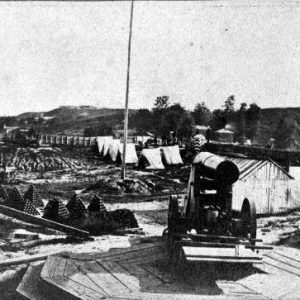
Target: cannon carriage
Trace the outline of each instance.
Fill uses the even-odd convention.
[[[250,263],[257,263],[261,262],[261,257],[258,250],[272,248],[256,244],[263,241],[256,239],[257,224],[255,203],[249,199],[245,199],[239,212],[232,210],[232,186],[239,178],[239,169],[234,163],[223,158],[208,152],[200,152],[194,157],[191,169],[187,192],[184,202],[183,209],[179,209],[179,202],[176,196],[170,196],[168,215],[168,227],[166,231],[167,245],[171,260],[177,261],[180,257],[188,261]]]

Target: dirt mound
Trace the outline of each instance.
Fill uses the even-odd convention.
[[[119,194],[130,193],[145,194],[149,194],[155,190],[155,184],[151,180],[147,179],[133,179],[117,180],[111,177],[107,177],[97,181],[97,182],[86,189],[86,191],[97,191],[104,194]]]
[[[38,172],[51,171],[63,169],[76,168],[84,167],[86,165],[81,159],[77,159],[73,157],[69,156],[58,148],[52,148],[40,148],[36,149],[32,148],[18,148],[14,154],[10,156],[7,162],[7,167],[14,167],[16,170],[28,172]]]
[[[118,209],[110,212],[110,216],[114,222],[121,225],[126,228],[136,228],[138,227],[138,223],[133,213],[133,212],[128,209]]]

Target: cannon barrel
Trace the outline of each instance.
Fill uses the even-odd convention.
[[[240,175],[239,170],[236,164],[231,161],[217,155],[213,154],[209,152],[201,152],[196,155],[193,161],[193,165],[199,165],[200,167],[201,176],[214,180],[217,182],[227,184],[232,184],[238,180]]]

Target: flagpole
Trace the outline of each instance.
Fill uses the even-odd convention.
[[[133,13],[134,1],[131,1],[130,21],[129,28],[128,52],[127,65],[127,69],[126,90],[125,108],[124,119],[124,139],[123,152],[123,156],[121,174],[121,179],[125,180],[125,171],[126,165],[125,161],[126,155],[127,142],[128,128],[128,103],[129,93],[130,73],[131,52],[132,27],[133,19]]]

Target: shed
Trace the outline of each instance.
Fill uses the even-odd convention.
[[[239,173],[239,178],[232,186],[232,209],[235,211],[240,212],[245,199],[255,203],[256,207],[256,213],[260,215],[268,214],[276,214],[292,210],[300,206],[300,201],[295,201],[293,189],[295,185],[295,181],[293,177],[280,166],[270,159],[259,160],[246,157],[238,157],[219,155],[222,158],[232,162],[238,167]],[[195,166],[199,161],[198,156],[202,153],[198,153],[194,158],[190,176],[189,183],[195,181]]]
[[[223,156],[225,158],[235,163],[240,171],[240,176],[238,181],[233,185],[232,198],[232,208],[238,211],[241,209],[243,201],[245,198],[255,202],[256,206],[257,214],[275,214],[284,212],[296,208],[295,206],[299,205],[293,201],[292,196],[291,189],[293,185],[294,178],[280,166],[270,159],[260,160],[249,158],[242,158]]]

